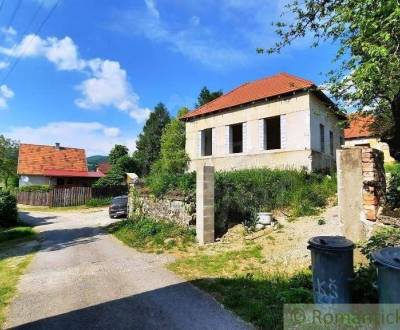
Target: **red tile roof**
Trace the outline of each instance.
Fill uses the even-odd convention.
[[[58,150],[55,146],[50,146],[27,144],[21,144],[19,149],[18,170],[18,174],[23,175],[45,175],[45,171],[52,170],[61,170],[81,172],[87,172],[88,170],[86,160],[85,150],[81,149],[60,147]]]
[[[43,174],[46,176],[51,177],[75,177],[96,178],[100,178],[105,176],[106,175],[100,172],[92,172],[78,171],[58,170],[45,170]]]
[[[313,82],[285,73],[279,73],[279,74],[251,82],[243,84],[235,89],[204,105],[195,110],[190,112],[181,118],[182,120],[186,120],[203,115],[212,113],[240,105],[289,93],[305,89],[316,88],[316,86]]]
[[[111,170],[111,164],[107,162],[102,162],[104,163],[100,163],[97,167],[97,172],[100,172],[106,174]]]
[[[349,127],[345,129],[344,128],[344,133],[345,139],[364,138],[373,136],[373,133],[370,127],[374,122],[374,118],[371,116],[354,115],[349,117]]]

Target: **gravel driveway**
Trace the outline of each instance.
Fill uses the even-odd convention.
[[[19,283],[17,296],[10,306],[6,323],[6,328],[35,329],[247,329],[248,325],[225,310],[209,296],[197,289],[164,268],[170,257],[140,253],[123,245],[114,238],[103,231],[101,227],[110,223],[105,209],[97,212],[60,212],[56,213],[24,212],[20,215],[27,222],[34,225],[41,234],[41,246],[32,263]]]

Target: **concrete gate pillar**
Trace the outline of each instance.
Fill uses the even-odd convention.
[[[381,206],[383,205],[386,187],[385,174],[383,164],[383,153],[375,149],[364,147],[350,147],[337,151],[338,200],[339,210],[339,216],[343,226],[343,235],[354,241],[364,240],[368,237],[372,228],[379,214]]]
[[[196,233],[197,239],[200,245],[205,245],[203,244],[214,242],[215,237],[214,228],[214,166],[202,166],[197,170],[196,179]]]

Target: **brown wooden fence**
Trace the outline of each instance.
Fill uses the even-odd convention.
[[[118,196],[127,194],[127,186],[115,186],[111,187],[100,188],[84,187],[72,187],[58,188],[56,187],[47,192],[34,191],[32,192],[17,192],[17,200],[19,204],[22,204],[36,206],[63,207],[84,205],[89,200],[93,198],[105,198]]]

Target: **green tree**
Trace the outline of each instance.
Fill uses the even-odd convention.
[[[123,145],[120,145],[116,144],[112,149],[109,154],[108,159],[111,165],[115,165],[117,163],[118,159],[129,154],[129,151],[127,147]]]
[[[139,175],[146,176],[150,171],[152,164],[158,159],[160,154],[161,138],[164,127],[169,123],[170,117],[164,104],[159,103],[151,114],[145,124],[142,132],[139,136],[136,146],[137,149],[134,154],[134,157],[137,161],[139,165]]]
[[[277,52],[297,39],[310,34],[314,37],[313,46],[317,46],[326,41],[332,41],[339,45],[335,59],[339,67],[328,73],[328,89],[342,107],[352,108],[360,112],[368,112],[374,114],[378,120],[375,127],[382,140],[388,143],[391,155],[396,159],[400,161],[400,23],[400,4],[398,0],[305,0],[301,2],[297,0],[293,0],[286,8],[291,13],[285,17],[295,17],[293,22],[281,22],[275,23],[280,40],[271,48],[266,51],[270,53]],[[263,52],[264,48],[257,51]]]
[[[17,174],[18,156],[18,152],[19,144],[15,141],[7,138],[0,134],[0,179],[6,189],[9,187],[10,182],[16,182]]]
[[[163,132],[161,139],[160,157],[153,165],[147,181],[152,191],[157,195],[164,193],[169,189],[177,188],[179,177],[185,173],[189,158],[185,150],[185,144],[186,140],[185,135],[185,124],[179,118],[189,112],[187,108],[182,108],[178,113],[176,118],[172,119],[166,126]]]
[[[202,88],[198,97],[196,107],[197,108],[219,97],[224,94],[223,93],[222,90],[211,92],[206,86]]]

